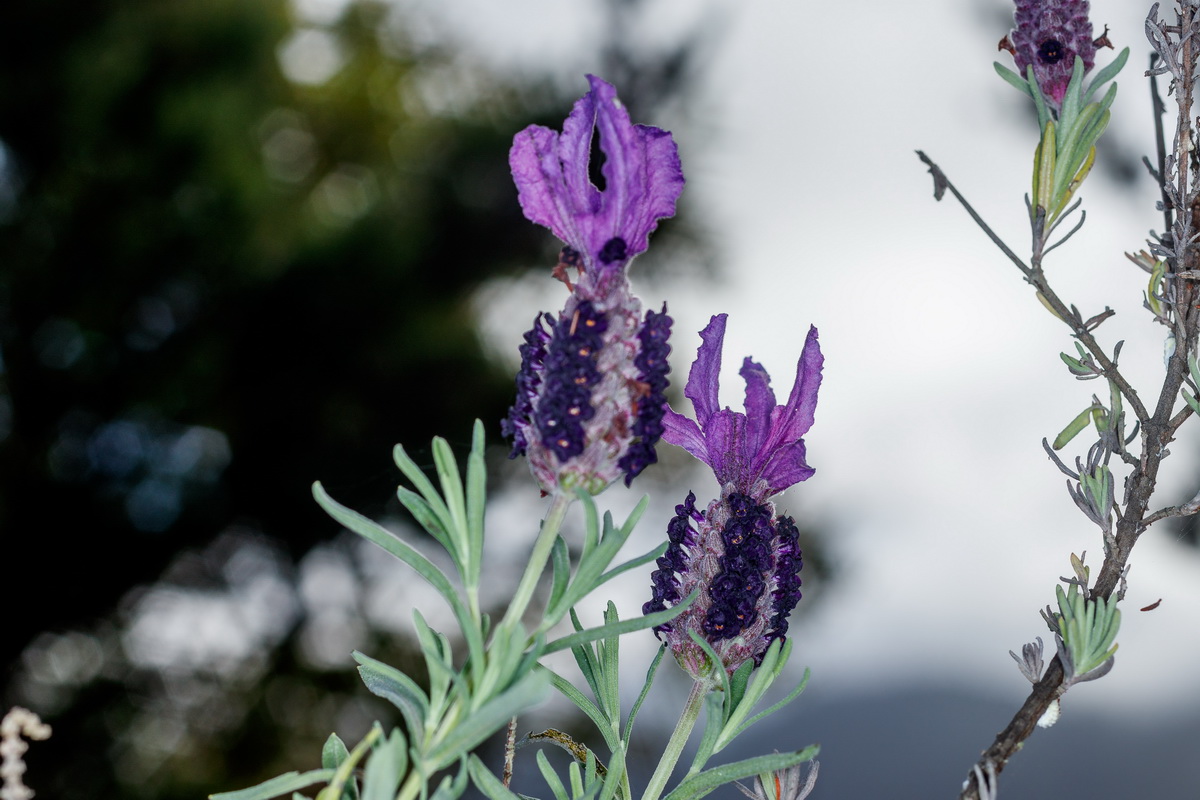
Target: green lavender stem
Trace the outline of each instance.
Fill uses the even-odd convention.
[[[692,689],[675,729],[664,751],[663,755],[642,796],[642,800],[658,800],[662,793],[679,759],[703,708],[705,698],[713,686],[707,681],[697,681],[693,685]]]
[[[556,492],[552,503],[542,524],[541,531],[532,551],[529,563],[499,627],[510,628],[518,624],[529,604],[539,578],[544,570],[570,504],[575,497]]]

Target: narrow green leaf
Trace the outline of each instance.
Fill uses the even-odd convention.
[[[593,723],[598,731],[604,736],[606,744],[612,752],[619,745],[611,723],[597,705],[569,681],[547,668],[540,667],[549,674],[552,685],[587,716]]]
[[[359,670],[361,678],[370,692],[390,702],[400,710],[408,727],[410,737],[418,743],[425,738],[425,724],[429,708],[428,699],[420,687],[409,677],[395,668],[371,658],[356,650],[352,656],[360,665]]]
[[[705,726],[693,760],[688,771],[689,775],[696,773],[702,769],[715,752],[715,747],[724,724],[725,717],[724,700],[726,693],[722,692],[710,691],[704,698]]]
[[[407,564],[415,570],[446,599],[462,623],[467,621],[468,617],[457,592],[448,579],[429,559],[392,533],[373,521],[338,503],[327,494],[320,483],[315,482],[312,491],[317,503],[333,518],[347,528],[381,547]]]
[[[459,760],[460,768],[457,774],[452,779],[450,775],[445,776],[434,793],[430,796],[429,800],[456,800],[464,793],[468,782],[467,758],[464,753]]]
[[[620,528],[614,528],[611,515],[606,512],[604,520],[604,532],[598,543],[586,544],[589,537],[585,537],[585,547],[574,577],[569,588],[556,607],[549,607],[539,628],[540,631],[547,631],[561,620],[567,609],[577,604],[606,580],[605,571],[629,537],[648,505],[648,498],[644,496]],[[631,567],[623,565],[611,572],[609,577],[613,577]],[[588,511],[589,529],[594,519]]]
[[[218,793],[209,795],[210,800],[269,800],[318,783],[327,783],[334,775],[334,769],[321,769],[301,773],[294,771],[283,774],[252,787],[240,790]]]
[[[589,641],[573,645],[570,648],[581,673],[594,696],[598,699],[601,695],[600,683],[601,679],[602,665],[598,656],[593,649]],[[571,622],[576,632],[581,632],[583,627],[573,607],[570,611]]]
[[[432,536],[451,556],[457,565],[460,560],[455,544],[448,532],[444,520],[438,516],[426,500],[419,494],[403,486],[399,486],[396,491],[397,497],[405,508],[409,511],[420,526]]]
[[[1081,135],[1088,125],[1100,112],[1098,104],[1090,104],[1083,108],[1073,121],[1069,128],[1061,120],[1056,132],[1057,161],[1056,176],[1056,184],[1060,186],[1065,184],[1069,175],[1065,174],[1070,167],[1074,157],[1073,152],[1082,140]]]
[[[396,794],[407,767],[406,743],[398,728],[387,738],[377,744],[367,761],[363,775],[362,800],[393,800]]]
[[[475,754],[470,754],[469,759],[469,773],[476,787],[491,800],[523,800],[523,798],[504,786],[503,782],[492,773]]]
[[[720,691],[727,695],[730,691],[728,675],[723,667],[723,663],[709,642],[695,630],[689,630],[688,634],[692,641],[703,650],[709,660],[710,677],[715,677],[720,683]],[[692,594],[699,594],[697,590]]]
[[[1033,93],[1028,83],[1015,72],[1002,65],[998,62],[994,62],[993,65],[996,72],[999,76],[1011,85],[1024,93],[1026,96],[1033,97]]]
[[[669,546],[669,542],[664,541],[659,546],[644,554],[621,564],[604,573],[596,582],[596,588],[623,573],[654,561],[663,554]]]
[[[539,670],[526,675],[510,688],[481,706],[478,710],[460,720],[453,730],[449,732],[428,756],[428,768],[432,771],[449,765],[505,725],[513,716],[517,716],[545,699],[549,688],[549,678]]]
[[[751,758],[729,764],[723,765],[701,772],[686,779],[674,790],[663,800],[698,800],[724,784],[738,780],[752,777],[765,772],[775,772],[811,760],[819,751],[819,746],[813,745],[794,753],[779,753]]]
[[[1096,72],[1084,98],[1085,102],[1090,100],[1091,97],[1099,87],[1116,76],[1124,66],[1130,54],[1130,47],[1125,47],[1112,62]],[[1109,88],[1111,92],[1115,90],[1115,85]]]
[[[1186,403],[1196,414],[1200,414],[1200,402],[1185,388],[1182,392],[1182,396]]]
[[[699,592],[697,588],[686,601],[666,610],[619,622],[613,625],[605,625],[576,632],[547,643],[543,653],[547,654],[610,636],[617,636],[663,624],[680,615]]]
[[[1052,116],[1037,83],[1032,64],[1028,64],[1026,70],[1027,82],[1034,100],[1038,115],[1039,123],[1039,129],[1044,132],[1047,126],[1052,120]]]
[[[467,511],[467,529],[469,542],[468,557],[468,570],[463,579],[468,586],[478,587],[481,577],[484,547],[487,473],[485,457],[486,443],[483,423],[476,418],[473,429],[472,446],[467,463],[466,495]]]
[[[1052,210],[1052,202],[1053,178],[1056,159],[1055,126],[1052,120],[1045,126],[1042,138],[1036,151],[1034,177],[1034,190],[1033,201],[1035,214],[1038,207],[1042,208],[1048,216]],[[1047,215],[1047,225],[1049,220]]]
[[[551,614],[561,605],[569,584],[570,576],[570,563],[568,550],[565,540],[560,536],[556,539],[551,553],[552,581],[549,597],[546,603],[547,614]]]
[[[725,698],[726,718],[738,707],[744,697],[751,673],[754,669],[754,660],[748,660],[741,665],[730,678],[730,689]]]
[[[805,673],[800,683],[783,699],[745,721],[738,723],[733,727],[727,726],[727,731],[723,731],[717,747],[716,752],[720,752],[726,746],[739,736],[746,730],[758,722],[785,707],[796,699],[805,689],[810,676],[810,671],[806,668]]]
[[[452,655],[449,643],[445,636],[436,632],[431,629],[418,609],[414,608],[412,614],[418,639],[426,665],[430,688],[425,716],[434,719],[439,718],[445,709],[451,683],[458,677],[452,662]]]
[[[1064,131],[1072,126],[1081,109],[1081,100],[1083,76],[1085,69],[1082,58],[1076,54],[1072,72],[1061,106],[1059,116],[1060,126]]]
[[[349,751],[344,743],[336,733],[331,733],[324,745],[322,751],[322,767],[328,769],[336,769],[349,755]]]
[[[620,636],[612,635],[604,638],[597,643],[598,651],[603,664],[602,683],[603,695],[599,698],[606,711],[606,715],[615,722],[615,726],[619,728],[621,711],[619,684],[619,650]],[[606,625],[616,625],[620,620],[615,604],[609,600],[604,617]]]
[[[465,494],[459,469],[453,452],[447,441],[441,437],[435,437],[431,445],[436,469],[442,489],[442,494],[450,515],[451,524],[448,532],[454,538],[458,554],[464,559],[468,557],[469,545],[466,534],[467,518]]]
[[[584,511],[585,524],[581,555],[580,559],[582,563],[595,548],[599,540],[599,532],[600,526],[598,512],[593,497],[580,488],[576,493],[582,504]]]
[[[364,756],[383,736],[383,730],[379,723],[375,722],[365,736],[360,740],[342,763],[337,767],[331,780],[316,796],[316,800],[343,800],[347,795],[356,796],[356,785],[353,773]]]
[[[452,523],[452,517],[443,499],[418,465],[408,455],[402,445],[396,444],[393,449],[393,459],[397,466],[417,490],[427,501],[438,516],[443,519],[448,529]]]
[[[1089,405],[1086,409],[1076,416],[1058,435],[1052,443],[1052,448],[1057,451],[1062,449],[1082,431],[1086,428],[1091,420],[1095,407],[1094,405]]]
[[[617,748],[612,748],[612,755],[609,761],[607,772],[602,781],[602,790],[597,800],[612,800],[616,795],[626,784],[625,772],[627,763],[624,743],[622,741]]]
[[[660,647],[647,672],[646,678],[642,689],[630,710],[627,718],[623,737],[624,741],[630,741],[633,725],[637,715],[650,689],[658,669],[668,649],[665,644]]]
[[[543,779],[557,800],[570,800],[570,796],[567,791],[561,780],[550,764],[543,750],[538,750],[536,754],[536,762]]]

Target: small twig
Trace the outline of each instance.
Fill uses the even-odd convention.
[[[1168,518],[1194,515],[1200,512],[1200,491],[1188,502],[1179,505],[1161,509],[1145,517],[1142,522],[1142,528],[1143,530],[1152,524],[1160,520]]]
[[[1165,189],[1167,162],[1165,135],[1163,121],[1167,109],[1160,95],[1154,70],[1159,57],[1157,53],[1150,53],[1150,71],[1149,80],[1154,120],[1157,163],[1157,170],[1151,169],[1151,173],[1155,178],[1156,183],[1160,188],[1162,208],[1164,219],[1164,236],[1169,236],[1173,228],[1173,205],[1169,196]]]
[[[980,227],[1023,273],[1027,282],[1031,283],[1043,296],[1048,306],[1071,328],[1074,335],[1095,357],[1101,370],[1101,376],[1113,381],[1132,408],[1138,421],[1144,424],[1150,417],[1136,391],[1120,372],[1115,362],[1109,358],[1085,324],[1077,310],[1073,313],[1058,297],[1048,283],[1040,265],[1040,259],[1036,254],[1038,244],[1035,240],[1035,256],[1032,268],[1026,265],[990,228],[949,180],[941,169],[923,151],[917,150],[917,154],[933,176],[935,185],[934,197],[940,199],[946,189],[950,191]],[[1035,224],[1035,230],[1041,227]]]
[[[513,775],[516,745],[517,717],[514,716],[510,721],[507,728],[507,734],[504,753],[505,753],[504,764],[502,776],[503,785],[507,788],[510,786]]]
[[[921,150],[916,151],[921,161],[927,165],[934,180],[934,195],[937,200],[941,200],[947,188],[952,193],[972,218],[1004,254],[1027,276],[1031,275],[1032,271],[1016,253],[1004,243],[994,231],[986,223],[950,181],[946,177],[940,168]]]

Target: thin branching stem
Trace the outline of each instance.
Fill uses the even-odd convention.
[[[1110,535],[1105,529],[1105,556],[1089,596],[1093,600],[1122,595],[1132,547],[1148,526],[1160,520],[1200,512],[1200,493],[1190,502],[1149,512],[1149,504],[1157,483],[1158,471],[1179,426],[1193,413],[1188,406],[1173,414],[1180,390],[1188,376],[1187,354],[1194,352],[1198,325],[1197,290],[1192,281],[1176,279],[1200,268],[1194,212],[1198,197],[1190,175],[1197,166],[1194,154],[1197,144],[1192,119],[1192,101],[1199,50],[1200,11],[1188,0],[1177,5],[1178,25],[1169,26],[1159,21],[1152,9],[1146,31],[1166,67],[1158,68],[1152,60],[1150,74],[1170,70],[1177,109],[1177,124],[1171,155],[1167,156],[1161,119],[1164,108],[1155,84],[1151,86],[1158,142],[1158,170],[1150,170],[1161,183],[1166,230],[1152,248],[1167,260],[1167,289],[1164,293],[1175,347],[1167,361],[1166,375],[1151,413],[1117,367],[1115,350],[1111,360],[1091,334],[1091,327],[1073,306],[1068,307],[1049,286],[1042,268],[1045,240],[1041,218],[1034,218],[1033,256],[1027,266],[979,217],[937,166],[923,152],[918,154],[933,175],[937,200],[949,189],[983,230],[1014,263],[1095,360],[1100,373],[1117,388],[1137,420],[1142,450],[1137,456],[1127,453],[1123,442],[1109,443],[1131,467],[1121,504],[1114,507],[1115,525]],[[981,800],[980,774],[989,768],[999,773],[1032,733],[1047,709],[1064,691],[1064,665],[1056,655],[1013,718],[974,764],[960,796],[961,800]],[[1069,475],[1072,471],[1052,454],[1059,468]],[[981,792],[988,795],[994,787],[994,779]]]

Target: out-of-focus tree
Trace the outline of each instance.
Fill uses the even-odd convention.
[[[378,513],[397,483],[388,445],[400,441],[421,447],[435,433],[464,439],[472,417],[500,419],[512,396],[511,375],[486,359],[470,310],[471,293],[487,278],[540,265],[547,237],[522,218],[504,159],[514,131],[539,118],[560,119],[566,98],[544,86],[513,87],[451,52],[409,41],[394,7],[358,2],[328,24],[298,23],[290,6],[277,0],[195,0],[191,2],[16,0],[6,6],[0,41],[0,513],[9,610],[0,642],[6,699],[39,706],[57,732],[30,754],[29,783],[46,797],[192,797],[246,783],[288,767],[298,746],[307,761],[328,730],[376,716],[347,667],[320,662],[319,633],[354,629],[373,575],[351,544],[327,542],[337,531],[310,500],[309,484],[319,476],[350,505]],[[622,92],[627,102],[668,96],[690,75],[686,48],[642,61],[657,79]],[[390,642],[392,663],[404,664],[403,643],[371,630],[363,635]],[[637,60],[610,48],[598,60],[630,67]],[[335,610],[313,622],[314,594]]]

